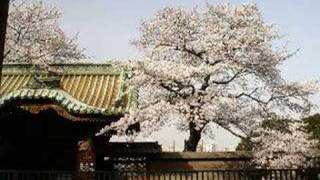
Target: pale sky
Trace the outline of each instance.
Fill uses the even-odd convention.
[[[138,28],[141,20],[150,18],[157,10],[167,6],[179,6],[189,8],[199,6],[201,9],[207,2],[212,4],[229,2],[231,4],[247,3],[254,2],[258,4],[264,18],[267,23],[275,23],[282,34],[286,35],[285,39],[289,40],[289,46],[292,51],[300,48],[299,53],[281,67],[283,75],[287,80],[294,81],[300,81],[312,79],[320,79],[320,71],[318,70],[320,66],[320,47],[320,10],[320,0],[306,0],[302,1],[294,0],[265,0],[261,1],[235,0],[209,0],[207,1],[195,0],[95,0],[46,0],[47,3],[56,6],[64,12],[62,23],[63,28],[67,34],[72,35],[79,32],[79,42],[81,46],[87,49],[86,53],[101,63],[106,60],[117,59],[125,60],[134,58],[138,58],[142,56],[134,47],[130,45],[130,41],[137,37],[139,33]],[[163,132],[155,134],[153,139],[159,140],[160,143],[168,145],[176,141],[176,147],[182,146],[186,134],[180,135],[171,128],[166,128]],[[227,147],[231,149],[237,144],[237,140],[226,133],[219,129],[215,135],[215,142],[221,150]],[[320,105],[320,97],[315,97],[314,102]]]

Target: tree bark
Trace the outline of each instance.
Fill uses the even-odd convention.
[[[4,55],[4,50],[5,38],[6,30],[7,20],[8,12],[9,0],[0,0],[0,84],[1,86],[1,81],[2,67]]]
[[[195,124],[191,122],[190,124],[189,122],[189,139],[185,141],[184,148],[184,152],[196,152],[197,148],[197,146],[201,138],[201,134],[202,130],[197,130],[195,129],[196,125]]]

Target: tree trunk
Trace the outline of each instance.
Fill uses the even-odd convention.
[[[198,130],[195,129],[196,125],[195,124],[191,122],[189,125],[189,139],[185,141],[184,148],[184,152],[195,152],[197,150],[197,146],[201,138],[201,133],[202,129]]]

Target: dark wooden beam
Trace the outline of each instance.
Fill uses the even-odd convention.
[[[4,55],[4,50],[5,38],[7,22],[8,13],[9,5],[9,0],[0,0],[0,87],[1,85],[1,81],[2,67]]]

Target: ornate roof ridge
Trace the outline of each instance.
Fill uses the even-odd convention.
[[[116,63],[117,62],[113,61],[109,60],[111,61],[99,62],[74,62],[58,63],[52,63],[47,65],[54,66],[79,66],[77,65],[81,66],[85,65],[86,66],[91,65],[95,66],[96,65],[115,65]],[[27,63],[3,63],[3,66],[33,66],[33,64]]]
[[[68,63],[66,64],[52,64],[49,66],[58,71],[56,72],[63,72],[60,74],[120,74],[124,71],[126,71],[126,70],[118,66],[114,63]],[[5,64],[3,65],[2,74],[34,74],[34,69],[32,64],[25,64],[19,63],[21,64]],[[47,72],[43,71],[45,72],[41,72],[41,74],[46,74]]]
[[[90,59],[79,59],[75,60],[71,59],[66,59],[70,61],[65,62],[57,61],[55,62],[57,63],[48,63],[48,65],[114,65],[120,62],[125,62],[123,61],[129,60],[127,61],[135,60],[135,61],[140,59],[142,58],[138,58],[120,59],[92,59],[88,58]],[[16,65],[21,65],[32,66],[32,64],[31,63],[13,62],[3,62],[4,67],[5,66]]]
[[[94,107],[84,103],[76,99],[64,91],[59,89],[33,89],[25,88],[23,89],[19,89],[11,92],[5,95],[0,98],[0,107],[1,107],[7,104],[12,101],[19,100],[51,100],[57,103],[67,111],[70,113],[77,114],[90,114],[109,115],[114,114],[107,109]]]

